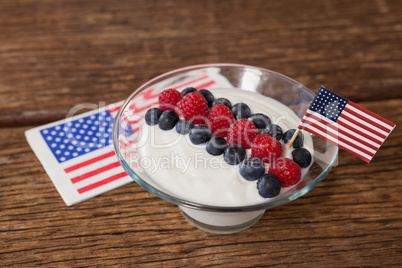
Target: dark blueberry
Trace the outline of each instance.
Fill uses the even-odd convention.
[[[258,179],[258,178],[264,174],[265,170],[265,168],[263,162],[258,158],[254,157],[250,157],[241,162],[240,166],[239,167],[239,171],[243,178],[244,178],[249,181],[253,181]]]
[[[302,133],[300,132],[299,132],[295,140],[292,145],[293,148],[299,148],[303,146],[303,144],[304,138]],[[283,136],[282,138],[285,144],[286,144],[290,141],[293,136],[294,132],[295,134],[296,129],[291,129],[287,131],[286,131]]]
[[[240,119],[247,118],[251,115],[251,111],[247,104],[243,103],[235,103],[237,104],[233,105],[231,110],[236,120]]]
[[[264,130],[267,126],[271,124],[271,120],[270,119],[267,115],[260,113],[255,113],[257,114],[253,114],[247,118],[253,122],[256,128],[260,131]]]
[[[214,155],[222,155],[225,149],[228,145],[225,139],[219,136],[213,136],[208,142],[206,146],[206,149],[209,154]]]
[[[212,131],[206,126],[202,125],[198,125],[191,129],[189,136],[192,143],[197,145],[200,144],[208,142],[211,139],[212,135]]]
[[[293,161],[298,164],[301,168],[305,168],[309,166],[311,162],[312,158],[310,153],[307,149],[303,148],[298,148],[292,151],[292,153]]]
[[[281,185],[280,181],[275,175],[269,174],[265,174],[258,178],[257,183],[257,188],[260,195],[265,198],[272,198],[280,194]]]
[[[181,93],[184,97],[186,95],[193,92],[197,92],[197,89],[193,87],[188,87],[184,89]]]
[[[167,110],[163,112],[159,119],[159,122],[158,122],[160,129],[165,130],[169,130],[173,128],[179,120],[179,118],[177,114],[173,111],[171,110]]]
[[[228,146],[227,146],[224,151],[224,161],[230,165],[236,165],[243,161],[244,160],[246,156],[246,152],[244,148],[241,146],[237,144],[232,144]]]
[[[262,131],[261,130],[261,134],[268,134],[277,140],[280,141],[283,135],[283,133],[281,127],[275,124],[271,124],[267,126],[267,128]]]
[[[232,104],[231,103],[228,99],[224,98],[219,98],[214,100],[212,105],[222,104],[226,106],[230,109],[232,108]]]
[[[199,90],[198,93],[199,93],[204,96],[204,97],[207,101],[209,107],[211,108],[213,106],[213,102],[215,99],[213,95],[210,91],[206,89],[201,89],[203,90]]]
[[[175,127],[176,131],[179,133],[184,135],[189,133],[192,128],[194,128],[194,124],[189,120],[185,119],[178,121]]]
[[[160,117],[163,112],[160,108],[152,108],[148,110],[145,115],[145,120],[148,125],[152,126],[158,124],[159,120]]]

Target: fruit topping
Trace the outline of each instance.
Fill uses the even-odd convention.
[[[249,106],[244,103],[236,103],[236,104],[232,106],[231,110],[233,114],[237,121],[239,119],[247,118],[251,115],[251,111],[249,107]]]
[[[203,125],[198,125],[196,126],[190,130],[189,137],[192,143],[198,145],[198,144],[202,144],[207,142],[211,139],[212,135],[212,132],[207,126]]]
[[[194,92],[186,95],[178,102],[177,106],[182,117],[188,120],[190,120],[195,124],[205,124],[206,119],[209,111],[208,104],[204,97],[198,93]]]
[[[279,179],[281,183],[282,187],[288,187],[294,185],[300,181],[301,177],[301,168],[293,161],[288,158],[281,158],[272,163],[269,168],[268,173],[274,175],[279,178]]]
[[[186,119],[183,119],[178,121],[175,127],[176,131],[177,132],[184,135],[189,133],[192,128],[194,128],[194,124],[190,121]]]
[[[257,185],[258,192],[262,197],[267,198],[272,198],[280,194],[281,184],[280,180],[274,175],[272,174],[264,174],[264,175],[258,178]]]
[[[245,148],[245,149],[249,149],[254,139],[258,134],[258,130],[257,130],[252,122],[247,119],[239,119],[234,122],[230,127],[228,132],[228,136],[227,136],[229,145],[230,144],[238,144]]]
[[[193,87],[188,87],[184,89],[181,93],[182,96],[184,96],[190,93],[197,92],[197,89]]]
[[[225,139],[219,136],[213,136],[208,142],[206,146],[206,149],[209,154],[217,156],[223,154],[223,153],[225,149],[228,145]]]
[[[270,118],[267,116],[261,113],[255,113],[257,114],[253,114],[247,118],[253,122],[256,128],[260,131],[264,130],[271,122]]]
[[[246,152],[244,148],[238,144],[231,144],[225,148],[223,156],[226,163],[227,163],[230,165],[236,165],[243,161],[244,160],[246,156]]]
[[[226,106],[230,109],[232,108],[232,104],[231,103],[228,99],[224,98],[219,98],[214,100],[212,105],[222,104]]]
[[[281,157],[283,149],[281,143],[267,134],[259,134],[254,140],[251,147],[251,155],[252,157],[256,157],[262,160],[263,162],[268,163],[274,162],[277,159]]]
[[[214,106],[213,106],[210,112],[209,111],[208,119],[210,126],[211,129],[214,135],[222,137],[226,137],[227,135],[228,130],[231,124],[233,123],[234,119],[233,115],[230,109],[229,108],[222,104],[218,104]]]
[[[269,124],[262,132],[261,130],[261,134],[268,134],[274,138],[279,141],[282,139],[283,133],[281,127],[275,124]]]
[[[158,122],[160,129],[165,130],[169,130],[173,128],[179,120],[179,118],[177,114],[173,111],[169,110],[165,110],[161,115]]]
[[[258,179],[258,178],[264,174],[265,170],[264,164],[259,158],[253,157],[249,157],[251,158],[247,158],[243,161],[241,163],[239,167],[239,171],[242,177],[247,180],[249,181],[253,181]]]
[[[207,101],[209,107],[211,108],[213,105],[213,101],[215,100],[214,96],[209,90],[205,89],[202,89],[197,92],[199,93],[204,96],[204,97]]]
[[[292,152],[292,157],[294,162],[298,164],[301,168],[305,168],[309,166],[311,162],[312,158],[312,157],[310,153],[307,149],[303,148],[298,148],[293,151]]]
[[[304,138],[302,133],[300,132],[299,132],[295,140],[292,145],[293,148],[299,148],[303,146]],[[286,131],[283,136],[282,138],[285,144],[286,144],[290,141],[294,134],[296,130],[297,129],[291,129],[287,131]]]
[[[152,126],[158,124],[159,120],[160,117],[163,112],[160,108],[152,108],[148,110],[145,115],[145,120],[148,125]]]
[[[162,91],[159,95],[158,100],[159,104],[159,108],[163,110],[164,111],[169,110],[173,110],[174,112],[177,103],[182,99],[182,96],[180,92],[179,92],[175,89],[169,89]]]

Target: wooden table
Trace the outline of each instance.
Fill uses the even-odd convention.
[[[402,265],[402,183],[400,170],[402,166],[402,28],[402,2],[397,0],[323,1],[99,1],[2,0],[0,4],[0,266],[27,266],[64,267],[109,266],[127,267],[259,266],[329,267],[351,266],[382,267]],[[188,224],[175,206],[154,196],[133,183],[70,207],[66,206],[26,141],[24,131],[33,127],[64,118],[70,109],[78,103],[112,103],[126,98],[136,88],[154,76],[179,67],[212,62],[230,62],[254,65],[274,70],[294,78],[316,92],[321,84],[399,125],[385,142],[369,165],[344,151],[339,153],[339,165],[313,190],[301,198],[266,212],[262,219],[251,229],[232,235],[219,235],[202,232]]]

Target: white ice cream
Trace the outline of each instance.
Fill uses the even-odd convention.
[[[157,125],[152,127],[143,122],[137,150],[140,160],[141,167],[148,176],[148,182],[167,193],[183,199],[208,205],[221,206],[236,206],[251,205],[267,201],[267,199],[260,196],[256,187],[256,181],[247,181],[239,174],[239,165],[231,166],[225,162],[222,155],[214,157],[206,152],[205,145],[193,145],[189,139],[189,135],[178,134],[175,130],[163,131]],[[279,125],[283,131],[297,127],[300,121],[294,112],[276,100],[251,92],[239,90],[210,90],[216,98],[224,97],[228,99],[234,104],[240,102],[246,103],[250,108],[252,113],[263,113],[269,116],[272,122]],[[304,134],[304,146],[313,156],[313,144],[310,135]],[[290,152],[285,145],[283,156],[291,158]],[[307,172],[308,167],[302,170],[302,176]],[[290,188],[282,188],[282,193]],[[143,175],[142,179],[147,180]]]

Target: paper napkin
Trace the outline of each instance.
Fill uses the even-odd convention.
[[[61,120],[28,130],[25,133],[28,142],[66,204],[70,206],[131,182],[132,180],[121,166],[115,154],[112,139],[112,131],[114,119],[123,101]],[[219,69],[209,69],[207,70],[196,70],[188,79],[180,80],[174,87],[180,91],[185,88],[191,86],[197,89],[223,87],[227,88],[232,86],[226,79],[218,73]],[[152,104],[157,102],[157,95],[147,96],[147,101],[144,100],[144,96],[140,96],[133,101],[132,105],[144,110]],[[133,125],[132,130],[138,129]],[[138,124],[138,121],[133,123]]]

